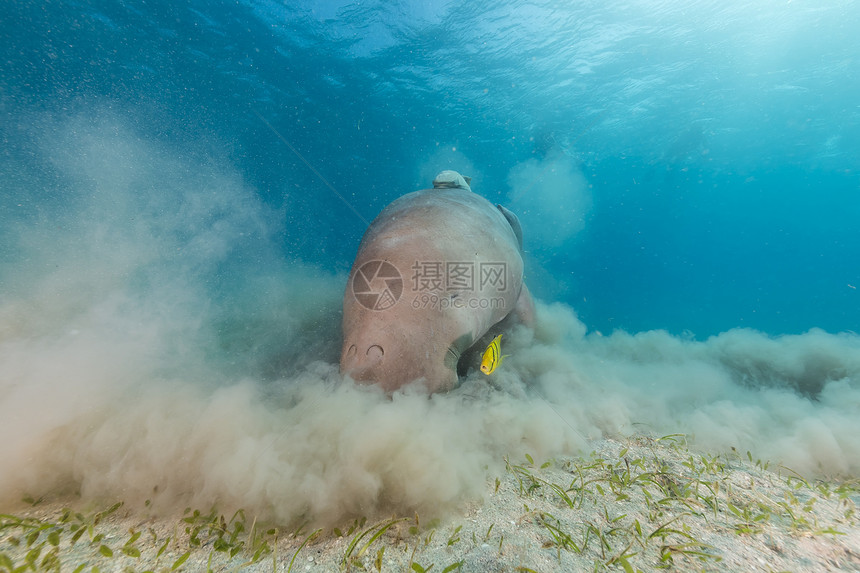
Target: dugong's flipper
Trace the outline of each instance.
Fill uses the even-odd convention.
[[[506,208],[499,204],[495,205],[506,219],[511,226],[518,241],[521,252],[522,251],[523,245],[523,238],[521,225],[516,215]]]
[[[527,286],[523,284],[514,309],[514,314],[519,321],[526,326],[533,328],[535,327],[536,319],[536,313],[533,299]]]

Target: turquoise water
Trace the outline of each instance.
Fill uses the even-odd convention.
[[[367,221],[399,194],[427,186],[434,172],[450,166],[473,175],[475,192],[516,207],[524,223],[532,289],[543,299],[569,302],[590,329],[639,331],[658,328],[702,338],[742,325],[773,334],[800,333],[816,326],[832,332],[856,330],[860,313],[860,232],[860,122],[857,29],[860,11],[853,2],[644,2],[574,2],[570,3],[416,2],[385,3],[309,2],[8,3],[3,7],[2,78],[4,221],[30,217],[49,203],[63,204],[62,183],[38,147],[58,134],[66,117],[93,124],[110,114],[134,139],[156,142],[174,156],[212,156],[232,169],[263,203],[286,214],[276,244],[284,255],[324,269],[347,270],[365,225],[306,164],[310,164]],[[18,178],[42,183],[12,197]],[[4,259],[14,258],[15,247],[5,240]],[[530,166],[513,188],[511,176]],[[262,120],[293,146],[301,160]],[[548,237],[547,227],[559,229],[560,237]]]

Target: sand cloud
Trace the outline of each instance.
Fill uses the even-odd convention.
[[[524,229],[528,229],[529,243],[544,248],[556,248],[573,237],[584,228],[592,202],[590,186],[574,160],[556,146],[542,159],[530,159],[513,167],[508,176],[509,191],[507,206],[518,215]]]

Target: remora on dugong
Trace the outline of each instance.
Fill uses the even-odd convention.
[[[458,381],[458,362],[490,329],[511,314],[528,325],[533,322],[534,306],[523,280],[522,233],[516,215],[472,192],[468,180],[455,171],[443,171],[433,180],[434,188],[409,193],[393,201],[375,218],[363,236],[349,276],[343,304],[343,342],[340,371],[358,382],[377,384],[389,392],[420,379],[430,393],[452,389]]]

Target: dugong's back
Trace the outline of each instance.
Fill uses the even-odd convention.
[[[471,192],[462,177],[452,172],[445,172],[457,176],[462,186],[422,190],[402,196],[383,210],[366,231],[350,274],[344,299],[343,331],[344,341],[340,370],[358,381],[376,383],[391,391],[420,378],[431,392],[450,389],[457,381],[457,362],[463,352],[514,309],[522,291],[523,265],[518,237],[507,215],[483,198]]]

